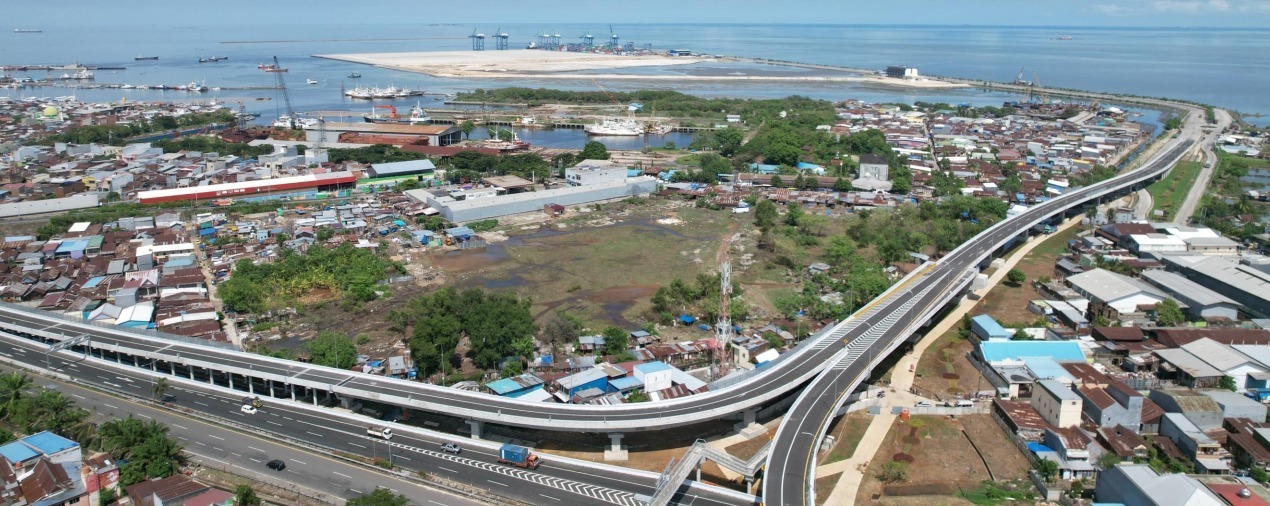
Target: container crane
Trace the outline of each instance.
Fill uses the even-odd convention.
[[[587,32],[579,38],[583,41],[584,48],[588,50],[593,48],[594,42],[594,37],[591,32]]]
[[[613,30],[612,25],[609,25],[610,31],[610,39],[609,44],[611,49],[616,50],[620,48],[619,36]]]
[[[509,43],[509,34],[502,31],[500,27],[495,33],[496,50],[507,50]]]
[[[1021,67],[1018,74],[1017,74],[1016,78],[1012,84],[1019,85],[1028,85],[1029,83],[1024,80],[1024,73],[1025,67]]]
[[[285,103],[286,111],[285,119],[288,124],[290,129],[295,129],[297,124],[296,115],[289,98],[289,94],[285,84],[283,72],[274,72],[277,83],[277,87],[280,91]],[[274,55],[273,60],[275,69],[281,69],[278,58]]]
[[[477,51],[484,51],[484,44],[485,34],[481,33],[478,33],[478,29],[474,29],[472,33],[469,37],[472,43],[472,50]]]

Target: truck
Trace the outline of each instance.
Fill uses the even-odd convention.
[[[510,444],[504,444],[500,450],[498,462],[502,464],[510,464],[518,467],[532,469],[537,469],[539,465],[539,459],[537,455],[532,453],[529,449],[524,447]]]
[[[391,428],[378,426],[371,426],[367,428],[367,434],[368,436],[381,438],[386,440],[390,440],[392,436],[392,432]]]

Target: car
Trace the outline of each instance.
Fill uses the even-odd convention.
[[[240,409],[241,412],[247,414],[257,414],[257,408],[248,404],[243,404]]]
[[[461,453],[461,448],[459,445],[452,443],[445,443],[441,445],[441,449],[445,452],[450,453],[457,455]]]
[[[283,471],[286,467],[285,462],[280,459],[274,459],[267,462],[266,465],[267,468],[277,471]]]
[[[933,407],[932,403],[928,401],[919,401],[915,403],[915,407]]]

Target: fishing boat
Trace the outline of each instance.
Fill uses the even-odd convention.
[[[157,56],[143,56],[139,54],[139,55],[134,58],[135,61],[148,61],[157,60],[160,58]]]
[[[268,73],[283,73],[288,72],[288,69],[284,68],[270,67],[272,68],[266,68],[264,71]]]
[[[318,81],[314,79],[310,78],[308,79],[306,79],[306,83],[310,85],[318,84]]]
[[[198,82],[192,81],[185,87],[186,91],[195,92],[199,92],[199,93],[207,91],[209,89],[203,84]]]
[[[369,99],[373,98],[371,91],[369,88],[359,86],[352,89],[347,90],[343,93],[350,98],[365,99]]]
[[[406,117],[399,116],[395,107],[390,105],[382,105],[374,106],[371,112],[363,116],[364,121],[369,123],[384,124],[409,124],[413,125],[422,124],[427,124],[432,120],[418,103],[410,108],[410,116]],[[375,109],[386,109],[390,112],[387,114],[376,112]]]
[[[360,78],[363,76],[359,73],[355,72],[349,75],[348,78],[357,79],[355,78]]]
[[[263,70],[267,70],[275,68],[275,64],[270,64],[260,63],[257,68]]]

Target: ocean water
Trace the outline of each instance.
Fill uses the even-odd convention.
[[[1231,108],[1248,114],[1270,114],[1263,83],[1270,82],[1270,29],[1087,28],[801,25],[716,25],[652,24],[615,27],[624,40],[661,49],[686,49],[705,53],[879,69],[890,64],[914,65],[924,74],[1010,81],[1023,69],[1025,80],[1036,79],[1044,85],[1153,96],[1175,97]],[[223,90],[197,95],[179,91],[33,89],[0,91],[4,96],[75,96],[88,100],[174,100],[215,97],[227,101],[242,100],[249,111],[271,118],[284,110],[280,94],[273,90],[236,90],[232,88],[273,86],[275,77],[255,68],[275,56],[291,71],[284,75],[295,110],[369,110],[372,103],[343,98],[340,86],[401,86],[437,93],[514,85],[589,90],[597,89],[589,79],[570,80],[538,79],[505,80],[445,79],[314,58],[313,54],[334,53],[469,50],[472,27],[395,24],[231,26],[186,25],[169,27],[112,25],[91,30],[63,28],[51,23],[31,25],[45,32],[31,35],[0,31],[0,64],[84,64],[127,67],[125,71],[97,71],[97,83],[159,84],[178,85],[197,80]],[[710,96],[776,97],[796,94],[832,100],[853,98],[869,101],[938,101],[992,106],[1019,96],[973,89],[941,91],[912,90],[839,83],[637,83],[624,82],[602,83],[607,89],[663,88]],[[765,66],[701,64],[638,70],[651,73],[770,72]],[[526,46],[543,26],[502,25],[514,48]],[[588,30],[602,40],[608,35],[608,26],[562,25],[553,27],[569,43]],[[391,100],[398,107],[441,105],[436,97]],[[198,57],[229,56],[229,61],[198,64]],[[45,72],[9,72],[15,76],[43,77]],[[159,61],[132,61],[136,55],[159,56]],[[1251,122],[1267,126],[1270,117],[1248,117]],[[362,73],[362,79],[348,79],[350,72]],[[304,84],[307,78],[319,80],[317,85]]]

